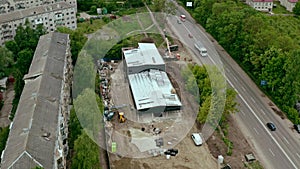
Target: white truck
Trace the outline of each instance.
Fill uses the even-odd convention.
[[[202,57],[204,57],[208,56],[207,51],[207,50],[200,41],[197,41],[197,43],[196,41],[194,45],[195,47],[199,52]]]

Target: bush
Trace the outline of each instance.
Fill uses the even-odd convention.
[[[2,154],[2,152],[5,148],[7,139],[8,139],[9,131],[9,127],[4,127],[6,128],[0,128],[0,154]],[[1,162],[1,158],[0,160]]]

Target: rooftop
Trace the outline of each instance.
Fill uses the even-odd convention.
[[[181,106],[181,103],[177,95],[173,92],[171,92],[175,90],[174,89],[166,73],[166,72],[161,71],[153,69],[150,69],[150,71],[145,71],[140,73],[128,75],[130,86],[131,84],[131,89],[134,99],[135,104],[138,110],[146,109],[154,107],[167,106]]]
[[[299,1],[297,0],[287,0],[292,3],[297,3]]]
[[[127,66],[128,67],[136,66],[149,65],[149,64],[152,65],[164,64],[164,62],[156,47],[154,43],[138,43],[139,47],[140,48],[129,50],[124,51],[124,55],[126,60]]]
[[[49,33],[49,34],[41,36],[33,58],[29,72],[24,78],[25,84],[11,128],[5,151],[3,153],[1,168],[28,169],[34,168],[36,166],[41,166],[44,168],[53,168],[54,162],[55,144],[57,137],[58,116],[61,97],[61,92],[63,81],[64,69],[67,46],[67,42],[69,39],[69,35],[60,33]],[[44,138],[45,134],[50,137]]]
[[[66,8],[76,7],[73,5],[68,4],[70,3],[64,2],[58,2],[58,3],[47,5],[34,7],[26,9],[20,10],[16,10],[16,11],[5,14],[1,14],[0,17],[0,24],[19,19],[28,18],[26,17],[35,16],[41,14],[46,13],[50,11],[58,11],[62,9],[68,9]]]

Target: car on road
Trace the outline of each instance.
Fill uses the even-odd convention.
[[[300,132],[300,124],[294,124],[294,128],[299,134]]]
[[[271,122],[269,122],[268,121],[267,126],[271,131],[275,131],[276,130],[276,126]]]
[[[200,133],[193,133],[192,136],[191,136],[196,146],[201,146],[203,143]]]

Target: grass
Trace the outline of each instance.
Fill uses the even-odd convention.
[[[262,165],[261,165],[259,161],[253,161],[255,162],[245,163],[244,162],[245,167],[251,169],[264,169]]]
[[[102,26],[106,24],[102,19],[95,19],[91,21],[85,21],[77,24],[77,29],[81,31],[86,34],[90,34],[95,32],[101,28]]]
[[[274,4],[276,4],[276,8],[273,7],[273,8],[272,12],[276,14],[292,14],[292,13],[286,10],[286,8],[279,4],[281,3],[278,1],[274,1]]]

